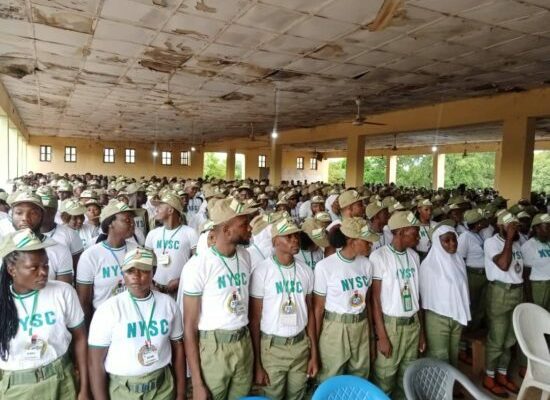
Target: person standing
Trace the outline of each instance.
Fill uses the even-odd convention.
[[[314,273],[314,293],[313,300],[321,366],[318,380],[323,381],[335,375],[348,374],[368,378],[370,370],[371,338],[372,322],[367,319],[371,318],[370,305],[370,290],[372,275],[372,266],[368,258],[372,243],[378,240],[378,236],[370,231],[364,219],[357,218],[345,218],[341,225],[334,227],[333,238],[340,250],[317,263]]]
[[[485,257],[485,267],[488,281],[487,304],[488,331],[486,349],[486,373],[482,385],[494,395],[505,398],[509,396],[507,392],[518,393],[519,389],[508,375],[508,369],[510,365],[512,347],[516,344],[512,321],[512,316],[514,308],[523,301],[523,260],[519,242],[518,227],[519,220],[510,213],[505,211],[498,216],[497,223],[498,233],[485,241],[484,249]]]
[[[295,260],[294,256],[299,252],[299,237],[300,229],[289,220],[283,219],[272,226],[274,254],[258,265],[252,273],[250,288],[250,327],[254,353],[255,384],[263,386],[264,395],[271,399],[302,399],[305,393],[307,379],[315,377],[318,370],[318,359],[314,316],[311,296],[313,289],[313,273],[311,268]]]
[[[59,400],[88,399],[89,389],[86,343],[86,330],[84,324],[84,315],[75,292],[71,286],[64,282],[48,280],[48,257],[45,249],[57,244],[51,239],[42,240],[32,231],[27,228],[12,233],[3,238],[0,244],[0,257],[2,261],[0,272],[0,344],[0,397],[4,400],[23,400],[30,399]],[[80,374],[78,394],[76,388],[73,363],[69,354],[70,345]]]
[[[152,251],[139,247],[126,253],[122,266],[125,285],[128,290],[105,301],[95,312],[90,327],[89,343],[90,375],[92,383],[92,391],[95,400],[115,399],[120,400],[185,400],[185,358],[182,340],[183,335],[182,318],[175,301],[168,295],[151,290],[153,271],[156,260]]]
[[[242,246],[248,245],[251,238],[250,217],[257,209],[246,208],[244,204],[235,199],[226,199],[216,202],[209,215],[214,226],[215,245],[205,252],[198,255],[194,262],[187,264],[183,270],[184,308],[184,343],[192,379],[194,399],[205,399],[210,396],[214,399],[236,399],[248,394],[252,385],[253,353],[248,326],[248,303],[250,272],[251,268],[249,254]]]
[[[424,260],[430,249],[431,245],[430,230],[435,224],[431,220],[433,205],[429,199],[421,199],[417,204],[417,217],[419,220],[420,224],[419,228],[420,238],[419,242],[416,248],[416,250],[419,255],[421,261]]]
[[[433,229],[431,249],[421,264],[419,270],[419,282],[420,296],[424,312],[427,349],[427,356],[444,361],[458,368],[458,360],[459,344],[463,328],[471,318],[470,314],[467,275],[464,261],[457,252],[458,241],[455,229],[451,226],[442,223]]]
[[[375,200],[368,205],[365,210],[366,215],[371,231],[379,236],[379,240],[373,244],[372,251],[376,250],[386,244],[385,237],[383,230],[386,225],[387,225],[390,215],[387,207],[382,204],[379,200]]]
[[[542,214],[537,214],[533,219],[531,226],[533,236],[526,242],[522,245],[521,250],[524,260],[525,266],[530,268],[529,281],[531,288],[531,294],[533,302],[550,312],[550,216],[547,212]]]
[[[374,365],[373,381],[394,399],[404,399],[403,379],[406,368],[418,357],[418,352],[424,352],[426,347],[422,318],[420,318],[419,280],[418,273],[420,264],[419,257],[414,249],[417,245],[419,240],[419,222],[412,212],[404,211],[397,211],[389,218],[388,225],[393,237],[392,242],[371,253],[370,260],[373,266],[373,282],[372,293],[373,315],[377,338],[377,353]]]

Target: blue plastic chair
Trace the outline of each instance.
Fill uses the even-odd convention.
[[[312,400],[386,400],[390,400],[388,396],[379,388],[367,380],[356,376],[346,375],[332,377],[322,383],[313,394]]]

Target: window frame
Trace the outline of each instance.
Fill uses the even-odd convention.
[[[161,151],[161,165],[167,166],[171,166],[172,164],[172,152],[170,151]]]
[[[258,167],[261,168],[266,168],[267,166],[267,159],[266,155],[262,154],[259,154],[258,157]]]
[[[311,158],[310,159],[310,170],[317,170],[318,168],[318,162],[317,158],[313,157]]]
[[[180,165],[185,166],[191,166],[191,152],[188,150],[184,151],[181,151],[180,154]]]
[[[128,164],[135,164],[136,162],[136,152],[135,148],[125,148],[125,163]]]
[[[103,149],[103,163],[115,163],[115,148],[107,147]]]
[[[304,157],[297,157],[296,160],[296,169],[299,170],[304,170]]]
[[[72,163],[76,163],[77,161],[77,147],[75,146],[65,146],[64,159],[65,162]]]
[[[42,162],[51,162],[52,156],[52,146],[50,145],[40,145],[39,157],[39,161]]]

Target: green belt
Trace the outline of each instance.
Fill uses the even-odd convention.
[[[491,281],[490,283],[496,286],[506,289],[514,289],[521,288],[523,287],[523,283],[514,284],[512,283],[506,283],[499,281]]]
[[[109,378],[122,386],[126,386],[131,392],[138,393],[147,393],[152,391],[161,387],[164,382],[165,378],[165,371],[167,367],[162,368],[149,374],[159,373],[157,376],[144,383],[132,383],[131,380],[140,379],[137,377],[129,377],[110,374]]]
[[[239,341],[248,334],[248,329],[246,326],[236,330],[217,330],[203,331],[199,331],[199,337],[204,339],[208,338],[213,337],[215,338],[217,342],[228,343],[237,342]]]
[[[324,319],[328,321],[335,321],[345,323],[356,323],[362,321],[366,319],[366,311],[358,314],[341,314],[325,310]]]
[[[271,341],[271,344],[280,345],[292,345],[301,342],[305,337],[305,332],[304,330],[302,331],[296,335],[291,337],[283,337],[274,335],[270,335],[262,333],[261,335],[263,339],[267,339]]]
[[[481,268],[467,267],[467,272],[470,273],[478,275],[485,275],[485,270],[483,267]]]
[[[386,322],[390,323],[394,321],[395,321],[397,326],[407,326],[412,324],[416,322],[417,320],[417,316],[416,314],[410,317],[397,317],[389,316],[384,314],[383,316],[384,322]]]
[[[16,385],[35,384],[56,375],[71,363],[71,362],[68,352],[61,357],[42,367],[35,369],[29,369],[17,371],[10,371],[6,370],[0,371],[0,376],[4,379],[9,379],[9,384],[14,386]]]

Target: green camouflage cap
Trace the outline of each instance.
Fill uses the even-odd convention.
[[[60,211],[68,214],[72,216],[84,215],[86,211],[86,207],[79,202],[78,200],[74,199],[68,199],[61,202]]]
[[[476,223],[484,219],[485,219],[485,214],[483,210],[478,208],[479,209],[475,209],[467,210],[464,214],[464,218],[463,216],[464,222],[465,222],[469,225],[475,224]]]
[[[55,245],[56,242],[48,238],[42,241],[31,229],[26,228],[8,234],[0,241],[0,259],[15,251],[32,251],[46,248]]]
[[[531,228],[537,225],[548,223],[550,223],[550,214],[548,213],[540,213],[536,215],[535,216],[531,223]]]
[[[164,193],[164,194],[160,199],[160,203],[164,203],[167,204],[173,208],[181,214],[183,214],[183,205],[182,205],[180,197],[175,194],[177,193],[170,191],[169,191]]]
[[[42,201],[41,197],[36,194],[24,191],[24,192],[13,192],[13,198],[7,201],[10,206],[13,207],[23,203],[29,203],[33,204],[37,206],[44,211],[44,205]]]
[[[338,203],[342,209],[349,206],[355,203],[363,200],[367,198],[366,196],[362,196],[355,190],[347,190],[345,191],[339,195],[338,199]]]
[[[121,269],[123,271],[127,271],[132,268],[139,269],[145,271],[151,271],[156,264],[156,258],[154,252],[150,250],[143,247],[138,247],[131,250],[126,253],[124,259]]]
[[[279,236],[286,236],[291,234],[296,233],[302,230],[290,220],[285,218],[273,224],[271,230],[272,238]]]
[[[365,210],[366,215],[369,220],[373,218],[376,214],[382,210],[387,207],[383,205],[381,201],[376,200],[368,204]]]
[[[416,217],[412,212],[408,211],[397,211],[389,218],[388,225],[391,231],[398,229],[409,227],[419,227],[420,223]]]
[[[518,223],[519,221],[513,214],[505,210],[498,215],[497,221],[497,225],[501,225],[505,226],[511,223]]]
[[[221,199],[215,203],[214,206],[210,212],[210,218],[214,225],[219,225],[227,222],[236,217],[244,215],[249,215],[255,213],[258,209],[248,207],[243,203],[235,199]]]
[[[114,199],[109,201],[108,205],[103,208],[100,215],[100,224],[106,219],[114,215],[125,212],[134,212],[135,210],[129,207],[126,203]]]
[[[380,238],[378,234],[375,233],[370,230],[368,225],[364,219],[357,217],[351,218],[344,218],[340,227],[341,232],[348,238],[359,239],[373,243],[377,242]]]

